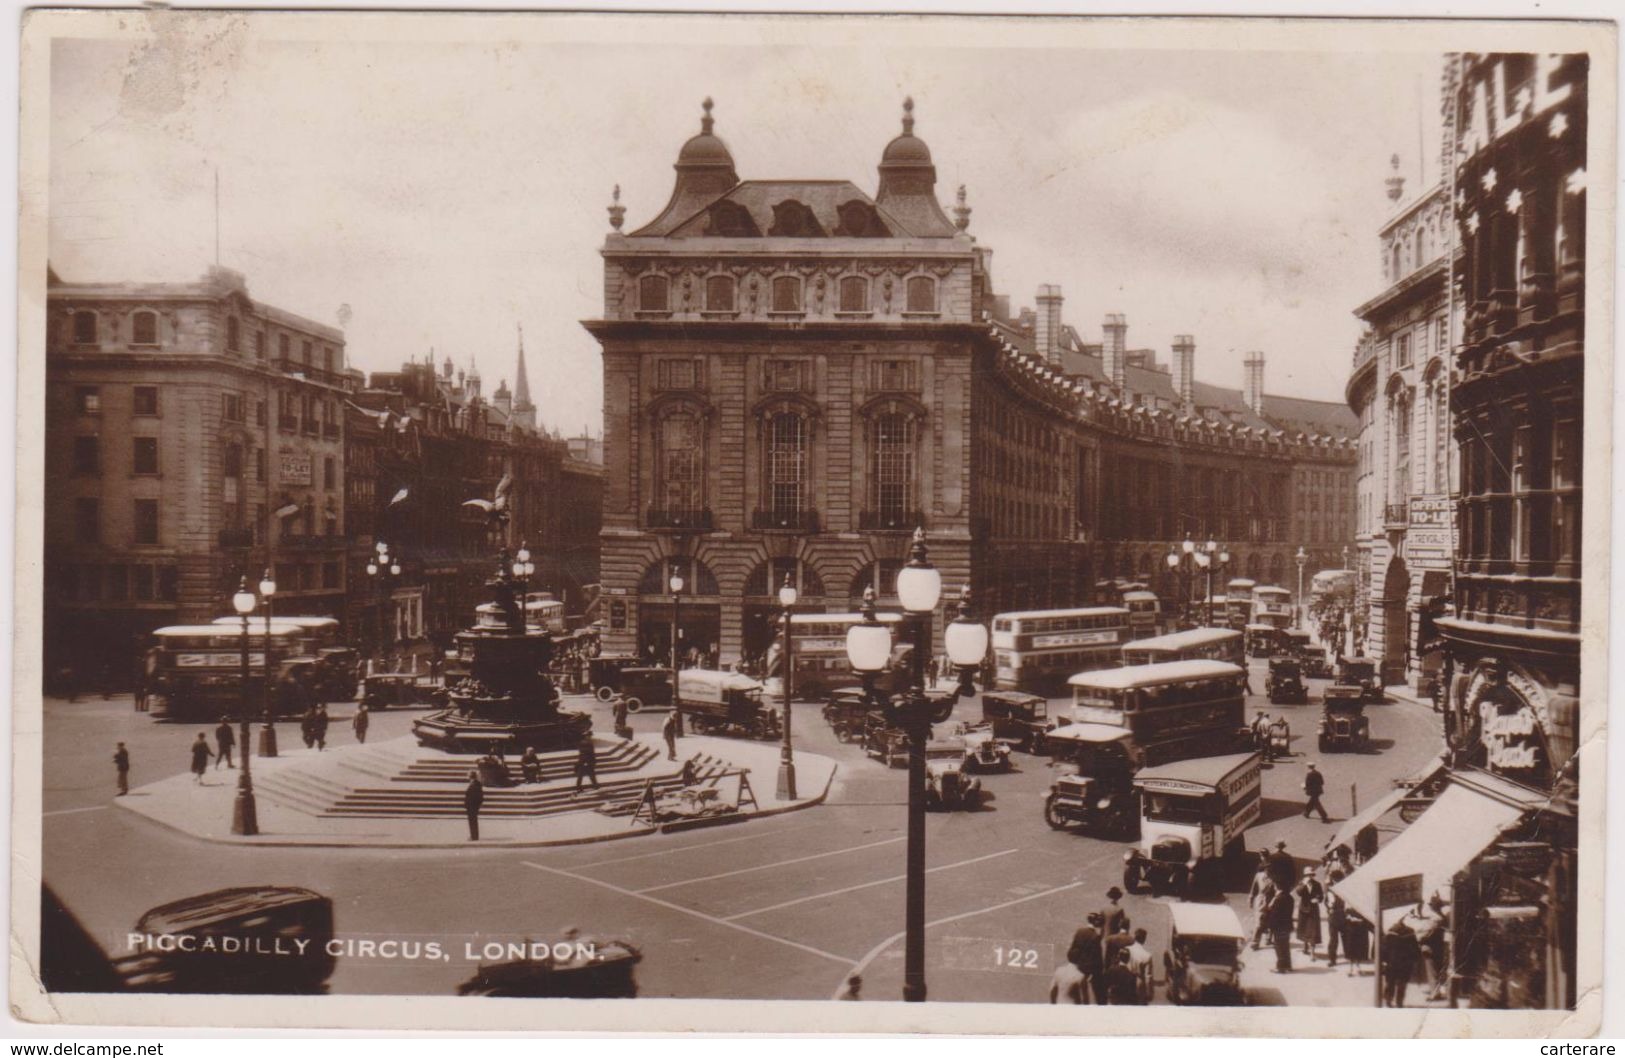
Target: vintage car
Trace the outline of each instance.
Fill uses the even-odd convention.
[[[1279,651],[1278,637],[1280,630],[1270,625],[1251,623],[1245,627],[1245,637],[1246,651],[1249,657],[1262,658],[1269,657]]]
[[[1364,702],[1378,704],[1385,700],[1384,690],[1378,672],[1377,664],[1373,659],[1362,657],[1339,657],[1336,668],[1335,682],[1339,684],[1357,685],[1363,690]]]
[[[557,942],[526,942],[517,946],[522,957],[503,962],[479,965],[473,977],[458,986],[458,994],[490,997],[599,999],[636,998],[637,990],[633,969],[641,961],[642,951],[624,941],[580,937],[571,929]]]
[[[1081,768],[1071,774],[1058,777],[1052,783],[1043,803],[1045,823],[1052,828],[1059,831],[1077,823],[1090,832],[1127,838],[1135,832],[1138,824],[1138,806],[1132,786],[1130,773],[1126,765],[1121,770],[1102,774],[1097,768],[1086,771]]]
[[[1163,955],[1168,1000],[1176,1004],[1218,1006],[1244,1005],[1249,1000],[1240,983],[1240,956],[1247,936],[1234,910],[1225,904],[1176,902],[1168,904],[1172,925],[1168,948]]]
[[[1329,678],[1331,673],[1327,665],[1325,652],[1314,644],[1309,632],[1293,629],[1285,629],[1276,631],[1276,654],[1297,659],[1303,667],[1303,678]]]
[[[363,681],[362,700],[372,712],[392,706],[425,705],[441,704],[444,689],[440,680],[427,674],[390,673],[367,676]]]
[[[1069,718],[1050,718],[1048,699],[1022,691],[988,691],[982,695],[982,715],[984,723],[990,724],[993,736],[1023,752],[1038,755],[1047,754],[1046,735],[1059,725],[1069,723]]]
[[[822,715],[840,742],[847,743],[862,741],[867,715],[873,707],[869,698],[861,688],[844,688],[832,692],[822,708]]]
[[[1364,751],[1370,744],[1369,718],[1364,715],[1365,694],[1362,688],[1356,685],[1337,683],[1326,689],[1323,701],[1323,709],[1318,728],[1318,747],[1323,752],[1338,750]]]
[[[889,767],[908,764],[908,735],[899,727],[895,726],[882,710],[872,710],[866,714],[862,738],[864,751],[871,758],[882,761]]]
[[[1303,679],[1301,663],[1295,658],[1278,656],[1270,659],[1266,687],[1267,699],[1273,704],[1296,703],[1307,703],[1309,699],[1307,685]]]
[[[926,744],[926,808],[931,809],[957,809],[978,807],[980,801],[980,780],[969,774],[966,764],[969,749],[964,739],[957,737],[931,741]]]
[[[990,725],[980,724],[959,724],[957,735],[965,743],[965,764],[967,769],[980,772],[1009,770],[1012,764],[1010,747],[1002,740],[996,737]]]
[[[616,692],[622,696],[628,712],[635,713],[652,706],[670,706],[672,702],[671,685],[671,673],[669,669],[658,667],[635,666],[622,668],[619,673],[619,682]]]
[[[609,703],[622,689],[622,674],[624,670],[639,667],[637,658],[631,655],[600,655],[591,657],[588,663],[589,680],[594,693],[599,700]]]
[[[761,739],[776,739],[783,733],[778,711],[762,703],[762,683],[741,673],[687,668],[679,673],[680,710],[686,723],[698,734],[730,734]]]
[[[337,959],[329,944],[335,935],[333,901],[308,889],[276,886],[254,886],[216,890],[165,904],[147,911],[136,923],[133,935],[146,938],[191,937],[190,945],[169,951],[140,949],[120,962],[119,971],[133,990],[193,993],[274,994],[318,994],[324,991]]]

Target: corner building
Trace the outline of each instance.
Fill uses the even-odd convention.
[[[663,655],[673,616],[668,577],[682,571],[681,644],[728,662],[765,653],[775,633],[776,590],[789,575],[808,611],[849,611],[868,586],[895,607],[895,578],[915,526],[926,528],[948,601],[969,581],[981,612],[1088,602],[1100,577],[1167,578],[1162,557],[1185,534],[1222,537],[1237,557],[1229,572],[1288,582],[1293,526],[1323,526],[1325,555],[1353,542],[1352,507],[1311,518],[1307,497],[1328,498],[1353,472],[1353,418],[1340,403],[1284,402],[1271,419],[1260,367],[1251,397],[1193,383],[1194,344],[1174,359],[1185,366],[1183,399],[1170,372],[1144,356],[1130,369],[1121,318],[1110,322],[1108,350],[1090,350],[1061,322],[1059,289],[1040,288],[1041,313],[1012,318],[1006,300],[993,295],[990,252],[973,240],[962,188],[951,221],[938,202],[933,161],[906,102],[902,133],[884,147],[873,198],[848,181],[741,181],[706,104],[700,132],[681,147],[671,199],[655,219],[626,234],[617,193],[605,241],[604,316],[583,323],[602,345],[605,386],[603,577],[605,650]],[[1262,459],[1274,469],[1267,486],[1254,483]],[[1294,479],[1310,465],[1326,468],[1322,477]],[[1129,472],[1129,458],[1146,461],[1145,473]]]

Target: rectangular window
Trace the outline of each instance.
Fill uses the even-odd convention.
[[[136,386],[133,390],[133,414],[140,416],[157,416],[159,412],[159,391],[157,386]]]
[[[154,545],[159,543],[159,510],[158,501],[150,499],[136,499],[134,503],[134,540],[136,544]]]
[[[95,436],[79,436],[74,438],[73,451],[73,472],[78,475],[98,475],[100,471],[99,450],[99,438]]]
[[[306,340],[301,343],[301,363],[308,366],[313,365],[313,341]]]
[[[111,601],[119,602],[126,601],[129,595],[128,567],[121,564],[116,564],[107,566],[107,598]]]
[[[132,441],[132,473],[139,475],[155,475],[159,473],[158,439],[154,437],[134,437]]]
[[[1435,321],[1435,352],[1441,354],[1448,352],[1449,337],[1448,316],[1440,316]]]
[[[806,425],[802,416],[790,412],[773,415],[768,424],[769,442],[768,462],[769,466],[769,502],[773,514],[796,514],[805,509],[805,487],[807,446]]]
[[[285,360],[291,356],[291,341],[289,335],[283,334],[278,336],[278,353],[279,357]]]
[[[245,422],[243,399],[239,394],[225,393],[223,397],[223,417],[227,422],[240,423]]]
[[[902,414],[893,413],[878,416],[871,425],[870,478],[871,502],[873,510],[885,521],[893,521],[905,517],[910,509],[913,492],[914,464],[914,424],[912,418]]]
[[[802,284],[799,278],[791,276],[778,276],[772,280],[772,312],[793,313],[802,311]]]
[[[177,570],[174,566],[164,566],[158,568],[158,593],[161,600],[168,601],[174,601],[177,596],[178,581]]]
[[[910,313],[933,313],[938,312],[936,284],[933,279],[923,276],[909,277],[906,290],[907,304],[906,311]]]
[[[254,338],[255,355],[257,359],[265,360],[267,354],[267,334],[263,331],[256,331]]]
[[[151,601],[154,597],[154,589],[153,566],[142,564],[131,567],[132,581],[132,596],[138,601]]]
[[[870,379],[871,389],[876,390],[912,392],[917,389],[917,363],[913,360],[887,360],[872,361]]]
[[[78,386],[75,391],[75,401],[78,412],[82,414],[100,414],[100,404],[99,387],[91,386]]]
[[[330,347],[324,346],[322,350],[323,370],[330,375],[334,370],[334,350]]]
[[[324,487],[330,490],[336,488],[336,463],[334,458],[330,456],[324,459],[323,469]]]
[[[328,589],[335,589],[340,587],[340,571],[338,562],[325,562],[322,568],[322,587]]]
[[[73,314],[73,337],[74,343],[83,345],[96,344],[98,340],[98,316],[94,311],[82,310]]]
[[[869,311],[869,280],[860,276],[849,276],[841,279],[839,289],[839,312],[861,313]]]
[[[666,277],[658,275],[646,275],[640,279],[638,310],[645,312],[669,312],[669,282]]]
[[[708,278],[706,284],[706,309],[711,312],[734,312],[736,304],[736,292],[735,281],[731,276],[715,275]]]
[[[659,361],[657,373],[657,385],[661,390],[691,390],[697,388],[700,364],[698,360],[688,359],[671,359]]]
[[[262,428],[267,425],[267,403],[263,400],[255,400],[256,424]]]
[[[132,345],[153,346],[158,344],[158,318],[156,313],[151,311],[138,311],[132,317]]]
[[[91,497],[80,497],[75,499],[75,534],[77,542],[83,544],[96,544],[100,542],[100,515],[98,499]]]
[[[1410,366],[1412,362],[1411,335],[1407,333],[1397,337],[1395,343],[1395,366],[1401,368]]]
[[[805,382],[807,365],[804,361],[790,360],[766,360],[763,366],[763,389],[769,392],[799,392],[807,389]]]
[[[267,464],[266,449],[260,448],[255,450],[256,480],[262,483],[266,481]]]

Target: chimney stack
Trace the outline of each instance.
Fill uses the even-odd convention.
[[[1260,350],[1249,353],[1244,363],[1245,375],[1244,400],[1255,415],[1262,415],[1264,388],[1264,355]]]
[[[1037,314],[1035,330],[1035,343],[1038,354],[1050,365],[1059,366],[1060,359],[1063,296],[1059,285],[1040,285],[1037,294]]]
[[[1126,393],[1126,334],[1127,328],[1126,317],[1119,313],[1106,314],[1103,326],[1103,367],[1109,382],[1122,393]]]
[[[1188,407],[1194,403],[1193,389],[1195,345],[1193,335],[1176,335],[1173,343],[1172,368],[1172,379],[1176,397],[1182,406]]]

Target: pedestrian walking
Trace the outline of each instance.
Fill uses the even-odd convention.
[[[1269,858],[1267,854],[1260,854],[1258,868],[1253,878],[1249,893],[1249,907],[1253,913],[1252,950],[1259,950],[1268,928],[1268,908],[1276,890],[1269,873]]]
[[[1090,1001],[1088,978],[1084,973],[1073,961],[1067,960],[1057,967],[1052,977],[1049,990],[1049,1003],[1056,1004],[1087,1005]]]
[[[352,725],[357,742],[361,744],[365,744],[370,721],[370,713],[365,703],[359,704],[352,720]]]
[[[1124,895],[1122,890],[1114,885],[1107,890],[1106,894],[1109,904],[1105,912],[1106,920],[1106,931],[1108,935],[1119,933],[1128,933],[1131,924],[1129,917],[1124,909],[1120,906],[1120,902]]]
[[[628,709],[624,696],[617,695],[613,702],[612,709],[614,732],[618,738],[627,739],[631,737],[631,729],[628,722]]]
[[[852,973],[846,979],[837,997],[838,1001],[859,1001],[861,997],[862,979],[858,973]]]
[[[128,779],[130,764],[130,757],[125,743],[121,741],[117,743],[115,752],[112,758],[116,768],[117,778],[118,796],[128,795]]]
[[[464,805],[469,831],[469,841],[479,841],[479,814],[484,798],[484,788],[476,770],[470,770],[464,793]]]
[[[1330,823],[1330,818],[1321,802],[1321,798],[1325,788],[1325,779],[1323,774],[1318,771],[1315,763],[1309,762],[1303,784],[1303,789],[1307,797],[1303,818],[1309,818],[1312,812],[1318,811],[1322,822]]]
[[[1118,960],[1111,964],[1105,974],[1106,998],[1108,1005],[1140,1005],[1138,980],[1130,966],[1130,954],[1126,949],[1118,953]]]
[[[1321,940],[1321,908],[1324,897],[1324,888],[1314,876],[1313,868],[1305,866],[1302,880],[1296,890],[1297,906],[1297,936],[1304,954],[1313,960],[1316,948]]]
[[[223,716],[215,731],[217,750],[215,758],[215,766],[217,770],[221,763],[225,763],[228,768],[235,769],[232,757],[235,743],[235,734],[228,718]]]
[[[325,742],[330,721],[325,704],[321,704],[317,706],[313,724],[313,733],[316,744],[316,748],[320,751],[325,749]]]
[[[596,777],[596,748],[590,732],[582,736],[577,748],[577,757],[575,767],[575,794],[580,794],[584,779],[591,781],[593,789],[600,789]]]
[[[1278,841],[1273,852],[1269,856],[1268,873],[1277,890],[1290,892],[1297,880],[1296,859],[1288,852],[1284,841]]]
[[[194,775],[194,785],[201,785],[203,776],[207,769],[209,759],[214,755],[210,749],[205,732],[199,732],[195,741],[191,746],[191,770]]]
[[[662,728],[662,734],[668,749],[668,760],[677,760],[676,745],[678,730],[678,714],[677,710],[672,710],[667,716]]]
[[[1329,885],[1326,892],[1326,911],[1328,967],[1337,967],[1339,952],[1348,923],[1346,903],[1333,887],[1345,877],[1342,871],[1334,868],[1329,875]]]
[[[1144,928],[1136,928],[1133,935],[1135,941],[1128,949],[1130,969],[1135,973],[1139,985],[1140,1005],[1149,1005],[1154,995],[1154,962],[1146,942],[1148,935]]]
[[[1101,935],[1097,923],[1104,922],[1099,913],[1091,913],[1087,918],[1085,925],[1076,931],[1066,958],[1084,974],[1088,995],[1100,1004],[1104,1004],[1104,983],[1102,977]]]
[[[1382,993],[1384,1006],[1404,1008],[1410,981],[1420,956],[1416,934],[1402,917],[1387,931],[1382,940],[1382,965],[1380,969],[1383,978]]]
[[[1276,964],[1272,971],[1276,973],[1290,973],[1293,969],[1291,958],[1291,939],[1294,917],[1294,903],[1291,890],[1287,888],[1278,888],[1270,903],[1270,925],[1272,932],[1272,939],[1276,957]]]
[[[315,747],[315,725],[316,721],[314,708],[306,708],[300,715],[300,727],[302,739],[308,750]]]

